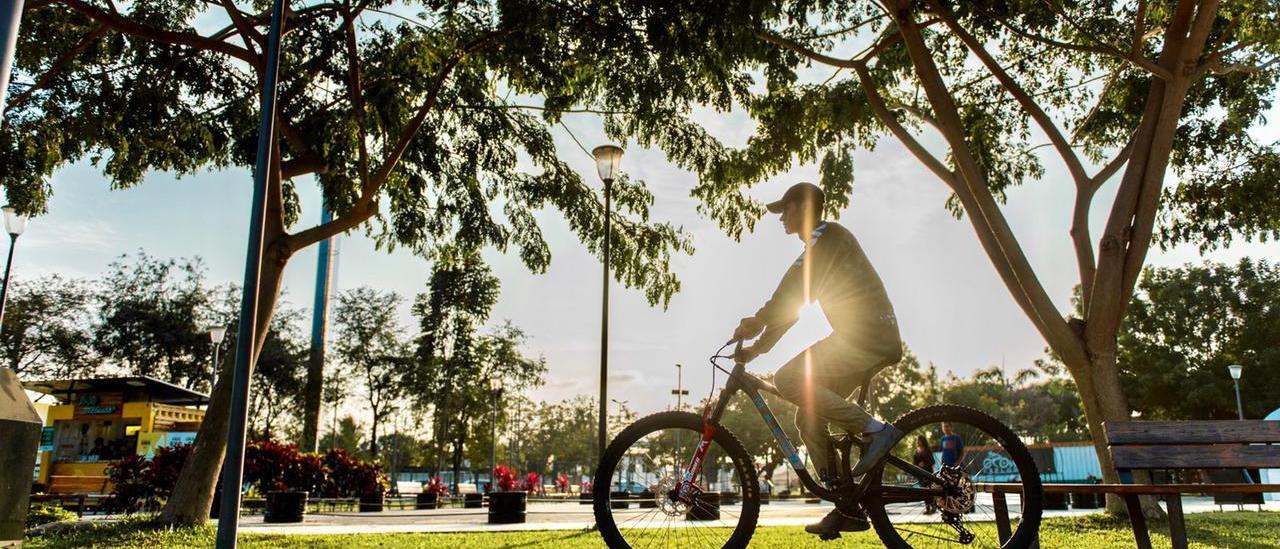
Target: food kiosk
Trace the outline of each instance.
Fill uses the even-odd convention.
[[[151,456],[157,448],[176,444],[193,442],[204,414],[200,406],[208,402],[206,395],[150,377],[121,377],[28,382],[23,384],[25,389],[54,397],[59,403],[48,407],[39,449],[37,482],[43,485],[48,493],[104,493],[109,491],[106,468],[127,455]]]

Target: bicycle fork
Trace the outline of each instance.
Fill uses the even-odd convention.
[[[676,490],[676,499],[687,504],[692,504],[694,500],[701,490],[697,485],[698,475],[702,468],[704,460],[717,429],[711,420],[712,409],[709,403],[704,409],[703,416],[703,429],[699,443],[679,485]]]

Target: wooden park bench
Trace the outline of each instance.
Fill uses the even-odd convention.
[[[1122,475],[1125,471],[1280,468],[1280,448],[1268,444],[1280,445],[1280,421],[1132,421],[1104,425],[1114,463]],[[1243,494],[1280,492],[1280,484],[1252,484],[1248,483],[1200,484],[1044,484],[1045,494],[1095,493],[1117,495],[1125,501],[1137,545],[1141,549],[1152,548],[1147,524],[1141,509],[1139,496],[1163,496],[1166,501],[1171,540],[1174,549],[1186,549],[1188,544],[1180,495],[1185,494]],[[1019,492],[1019,484],[982,484],[982,489],[993,493],[998,534],[1003,541],[1009,537],[1011,530],[1005,498],[1006,494]]]

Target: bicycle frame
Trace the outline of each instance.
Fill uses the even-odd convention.
[[[809,473],[794,444],[786,434],[761,395],[762,391],[781,397],[780,392],[771,384],[746,373],[744,363],[736,361],[714,407],[708,405],[703,414],[704,426],[700,442],[686,470],[678,495],[683,498],[690,495],[721,416],[734,395],[741,390],[748,395],[786,456],[787,460],[805,489],[822,499],[842,505],[856,504],[867,491],[873,478],[878,478],[879,466],[868,474],[857,484],[844,483],[836,489],[828,488]],[[940,488],[881,486],[876,491],[885,502],[910,502],[945,495]],[[917,478],[922,486],[942,486],[944,482],[931,472],[893,455],[887,455],[882,464],[889,463]],[[860,387],[859,403],[864,405],[870,386],[871,376]],[[849,471],[846,463],[841,478],[847,481]],[[855,434],[849,434],[857,443],[861,439]],[[848,452],[843,456],[847,463]]]

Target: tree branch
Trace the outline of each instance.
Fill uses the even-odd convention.
[[[1123,165],[1128,162],[1134,148],[1135,135],[1130,137],[1125,146],[1117,153],[1115,157],[1090,179],[1089,186],[1091,192],[1095,192],[1112,177],[1116,174]]]
[[[375,197],[422,126],[430,110],[436,106],[440,94],[452,70],[469,54],[483,47],[492,41],[508,34],[511,30],[499,29],[487,33],[460,48],[456,54],[445,61],[433,82],[427,97],[402,132],[396,143],[372,177],[363,183],[360,195],[347,213],[327,223],[317,225],[287,237],[287,245],[292,249],[297,250],[344,232],[359,225],[376,213],[377,205]]]
[[[38,79],[28,88],[10,100],[5,110],[11,110],[19,106],[29,99],[35,92],[45,87],[91,44],[103,35],[108,29],[108,25],[100,24],[86,35],[70,49],[62,53]]]
[[[960,25],[951,11],[937,0],[928,0],[929,5],[938,13],[946,25],[987,68],[1022,107],[1039,125],[1064,161],[1077,187],[1082,188],[1088,185],[1089,179],[1081,161],[1054,121],[1000,65],[978,40]]]
[[[256,31],[250,22],[245,18],[243,13],[234,4],[234,0],[220,0],[224,9],[241,35],[247,49],[251,51],[250,40],[257,44],[259,48],[265,50],[265,40],[262,34]]]
[[[945,164],[926,149],[896,118],[888,108],[864,62],[859,61],[854,63],[853,67],[860,80],[860,85],[873,111],[882,124],[886,126],[912,154],[940,179],[950,187],[954,187],[956,183],[956,176],[947,168]]]
[[[369,167],[369,159],[364,120],[365,116],[360,65],[358,55],[358,47],[354,25],[354,14],[346,13],[343,25],[347,50],[348,80],[348,94],[351,105],[351,115],[355,120],[357,128],[359,174],[362,187],[368,184],[370,178]]]
[[[1086,355],[1082,343],[1059,313],[1033,270],[993,197],[984,172],[972,155],[964,133],[964,126],[955,103],[912,15],[910,0],[891,0],[889,10],[897,23],[909,56],[921,85],[943,130],[942,134],[949,146],[959,175],[954,189],[969,215],[976,234],[1013,297],[1048,343],[1068,362],[1084,363]]]
[[[81,0],[58,0],[58,2],[96,21],[124,34],[137,36],[157,42],[191,47],[195,49],[220,52],[255,66],[259,62],[258,57],[248,50],[223,41],[215,40],[195,33],[166,31],[138,23],[120,15],[104,11]]]
[[[786,38],[770,32],[758,30],[754,32],[756,37],[768,42],[796,52],[812,60],[825,64],[837,67],[846,68],[856,68],[856,62],[851,59],[841,59],[822,54],[810,49],[796,41]]]
[[[1171,76],[1170,72],[1140,55],[1131,55],[1107,45],[1086,45],[1059,41],[1031,33],[1018,28],[999,17],[987,14],[996,22],[1018,36],[1037,42],[1065,49],[1108,56],[1125,61],[1162,79],[1167,79]]]

